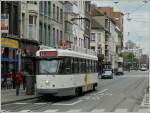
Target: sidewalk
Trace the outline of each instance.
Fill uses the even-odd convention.
[[[1,90],[1,104],[6,104],[15,102],[20,101],[32,99],[37,98],[36,93],[33,95],[26,95],[25,89],[24,91],[21,87],[20,91],[20,95],[18,96],[16,96],[16,89],[7,89]]]

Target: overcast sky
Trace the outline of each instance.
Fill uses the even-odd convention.
[[[95,1],[93,0],[92,3],[96,4],[98,6],[112,6],[114,9],[114,11],[119,11],[125,13],[131,12],[132,13],[128,16],[133,20],[129,21],[127,19],[128,15],[125,15],[124,18],[124,42],[130,40],[136,43],[143,49],[143,53],[148,53],[149,51],[149,26],[150,26],[149,22],[150,16],[149,10],[150,5],[149,3],[145,3],[141,0],[99,0]],[[120,1],[117,4],[113,3],[117,1]]]

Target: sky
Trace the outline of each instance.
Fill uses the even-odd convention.
[[[124,43],[129,40],[133,41],[134,42],[143,49],[143,53],[146,54],[150,53],[149,52],[149,42],[150,44],[149,37],[149,30],[150,22],[149,24],[150,16],[150,12],[149,14],[150,8],[150,3],[148,2],[146,3],[142,1],[144,0],[96,0],[98,1],[93,0],[92,3],[96,4],[98,6],[112,6],[114,9],[114,11],[118,11],[122,12],[127,15],[124,15]],[[131,21],[128,20],[128,18],[131,18]],[[117,4],[113,3],[115,2],[119,2]],[[130,11],[130,14],[129,15],[125,13],[129,13]]]

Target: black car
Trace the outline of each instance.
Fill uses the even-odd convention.
[[[123,68],[121,67],[120,66],[117,70],[116,75],[124,75]]]

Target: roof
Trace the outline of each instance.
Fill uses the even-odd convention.
[[[98,60],[98,57],[96,55],[92,55],[84,53],[73,51],[65,49],[44,49],[46,50],[41,50],[37,51],[36,56],[39,56],[40,51],[57,51],[57,56],[71,57],[82,58],[87,59]]]

